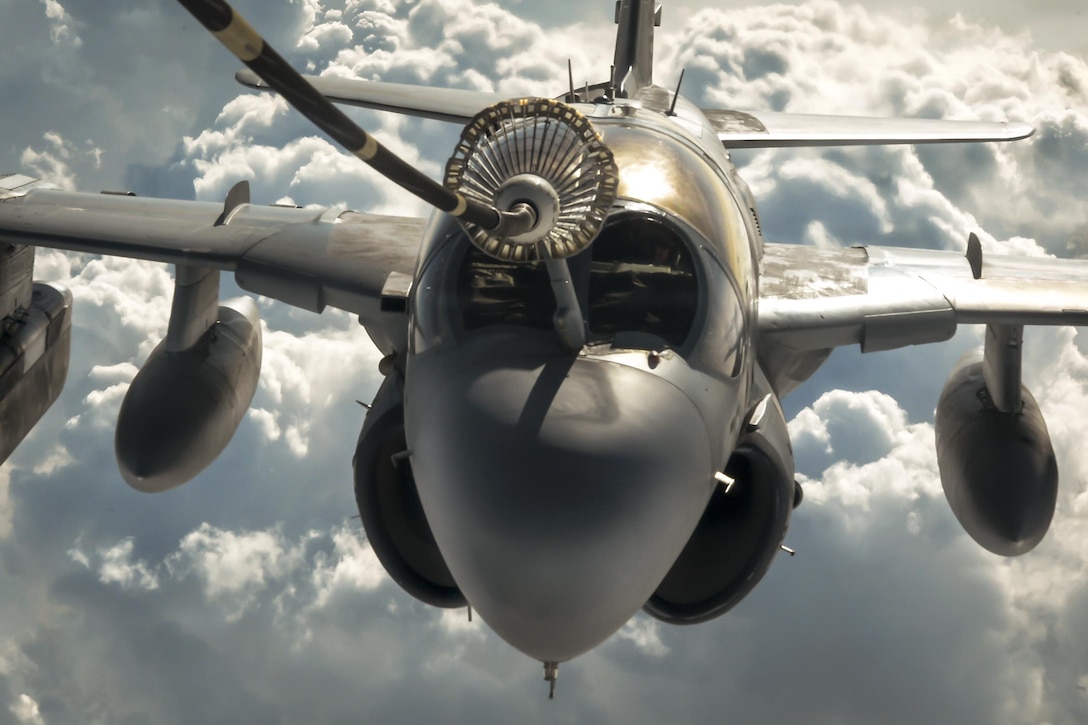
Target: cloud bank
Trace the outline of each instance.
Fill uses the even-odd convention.
[[[354,402],[376,391],[378,354],[350,315],[330,312],[318,317],[263,300],[265,365],[252,409],[225,454],[192,484],[160,497],[140,496],[122,485],[111,452],[116,411],[134,373],[166,330],[170,271],[153,264],[40,251],[35,274],[69,284],[76,299],[72,367],[63,396],[0,472],[0,719],[23,723],[119,722],[435,720],[449,721],[704,722],[728,717],[739,722],[1082,722],[1088,717],[1087,684],[1088,455],[1083,452],[1088,404],[1088,344],[1070,329],[1029,332],[1025,373],[1048,421],[1063,475],[1055,526],[1037,551],[1013,562],[991,556],[962,534],[941,494],[933,451],[932,408],[953,360],[981,338],[968,328],[946,345],[870,356],[843,350],[787,402],[806,497],[787,540],[800,554],[777,562],[764,582],[733,612],[707,625],[673,629],[639,616],[601,648],[562,667],[558,701],[546,702],[540,669],[460,612],[437,612],[414,602],[383,574],[354,519],[350,460],[363,412]],[[1075,255],[1088,249],[1085,196],[1088,143],[1088,62],[963,18],[943,24],[815,0],[800,5],[695,12],[682,27],[666,21],[658,36],[656,78],[668,86],[684,67],[686,94],[710,107],[1031,121],[1038,134],[1020,144],[746,153],[735,158],[756,194],[769,239],[827,245],[874,243],[956,249],[977,229],[988,250]],[[51,0],[0,8],[0,47],[26,48],[0,64],[1,110],[3,168],[31,170],[71,189],[130,188],[140,193],[218,200],[238,178],[252,178],[255,200],[348,205],[366,211],[423,213],[419,205],[343,155],[278,100],[233,86],[231,61],[179,8],[143,0],[111,0],[96,10]],[[604,78],[611,54],[610,7],[587,10],[561,3],[554,12],[460,0],[309,0],[299,3],[238,3],[295,65],[311,72],[519,93],[559,94],[566,87],[566,58],[591,82]],[[352,115],[429,174],[438,175],[458,131],[442,124],[355,110]]]

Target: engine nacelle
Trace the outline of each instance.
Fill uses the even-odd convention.
[[[953,371],[943,389],[936,412],[936,449],[943,490],[954,514],[967,533],[985,549],[1003,556],[1015,556],[1028,552],[1038,544],[1048,530],[1055,509],[1058,480],[1057,466],[1048,431],[1037,403],[1026,387],[1021,386],[1022,407],[1019,412],[1003,413],[994,406],[983,378],[983,363],[976,357],[965,357]]]
[[[0,463],[9,456],[59,396],[65,382],[69,364],[72,296],[66,288],[32,282],[35,251],[33,246],[0,244]],[[0,185],[0,200],[5,197],[5,188],[28,181],[27,177],[9,175],[8,179]]]
[[[412,596],[430,605],[445,608],[465,607],[467,602],[454,580],[436,543],[421,504],[407,453],[402,394],[395,370],[383,383],[368,413],[359,438],[353,462],[356,500],[368,539],[377,557],[394,581]]]
[[[260,321],[256,305],[251,298],[236,298],[218,306],[218,319],[187,349],[170,351],[167,339],[157,346],[132,382],[120,409],[115,440],[116,457],[123,477],[130,486],[142,492],[160,492],[187,482],[210,464],[228,444],[253,398],[259,377],[262,353]]]
[[[20,307],[9,309],[0,329],[0,463],[6,459],[59,396],[65,382],[69,364],[71,337],[71,293],[66,289],[43,284],[30,285],[28,277],[26,286],[27,300],[19,300]],[[4,268],[0,261],[0,274]],[[30,260],[34,256],[30,248]]]
[[[672,624],[695,624],[719,617],[741,601],[763,577],[783,541],[794,505],[800,501],[794,477],[794,461],[784,414],[776,397],[769,393],[756,408],[724,472],[735,482],[728,487],[718,486],[690,539],[667,575],[643,609],[653,617]]]

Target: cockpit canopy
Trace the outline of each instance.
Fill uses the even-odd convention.
[[[569,259],[572,276],[588,327],[589,344],[608,343],[633,347],[682,347],[693,329],[699,305],[699,288],[693,252],[678,228],[663,218],[637,213],[620,213],[609,220],[588,250]],[[556,304],[544,263],[512,263],[495,259],[470,246],[458,269],[456,289],[458,315],[462,329],[470,331],[498,325],[513,325],[551,331]]]

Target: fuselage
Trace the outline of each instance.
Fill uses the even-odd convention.
[[[587,344],[575,353],[561,345],[551,320],[555,305],[546,273],[538,266],[492,259],[475,248],[455,220],[442,214],[433,219],[422,248],[413,292],[404,396],[407,445],[422,507],[450,572],[471,606],[507,641],[538,660],[557,663],[590,649],[616,631],[651,598],[693,534],[729,461],[751,408],[755,363],[752,343],[760,240],[751,200],[704,116],[681,98],[670,116],[671,93],[651,86],[634,98],[579,105],[613,153],[620,173],[619,195],[602,230],[589,249],[567,260],[587,327]]]

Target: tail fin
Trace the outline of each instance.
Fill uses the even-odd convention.
[[[660,6],[655,4],[654,0],[616,0],[615,22],[618,26],[615,50],[613,83],[617,96],[630,98],[652,83],[653,35],[655,26],[660,24]]]

